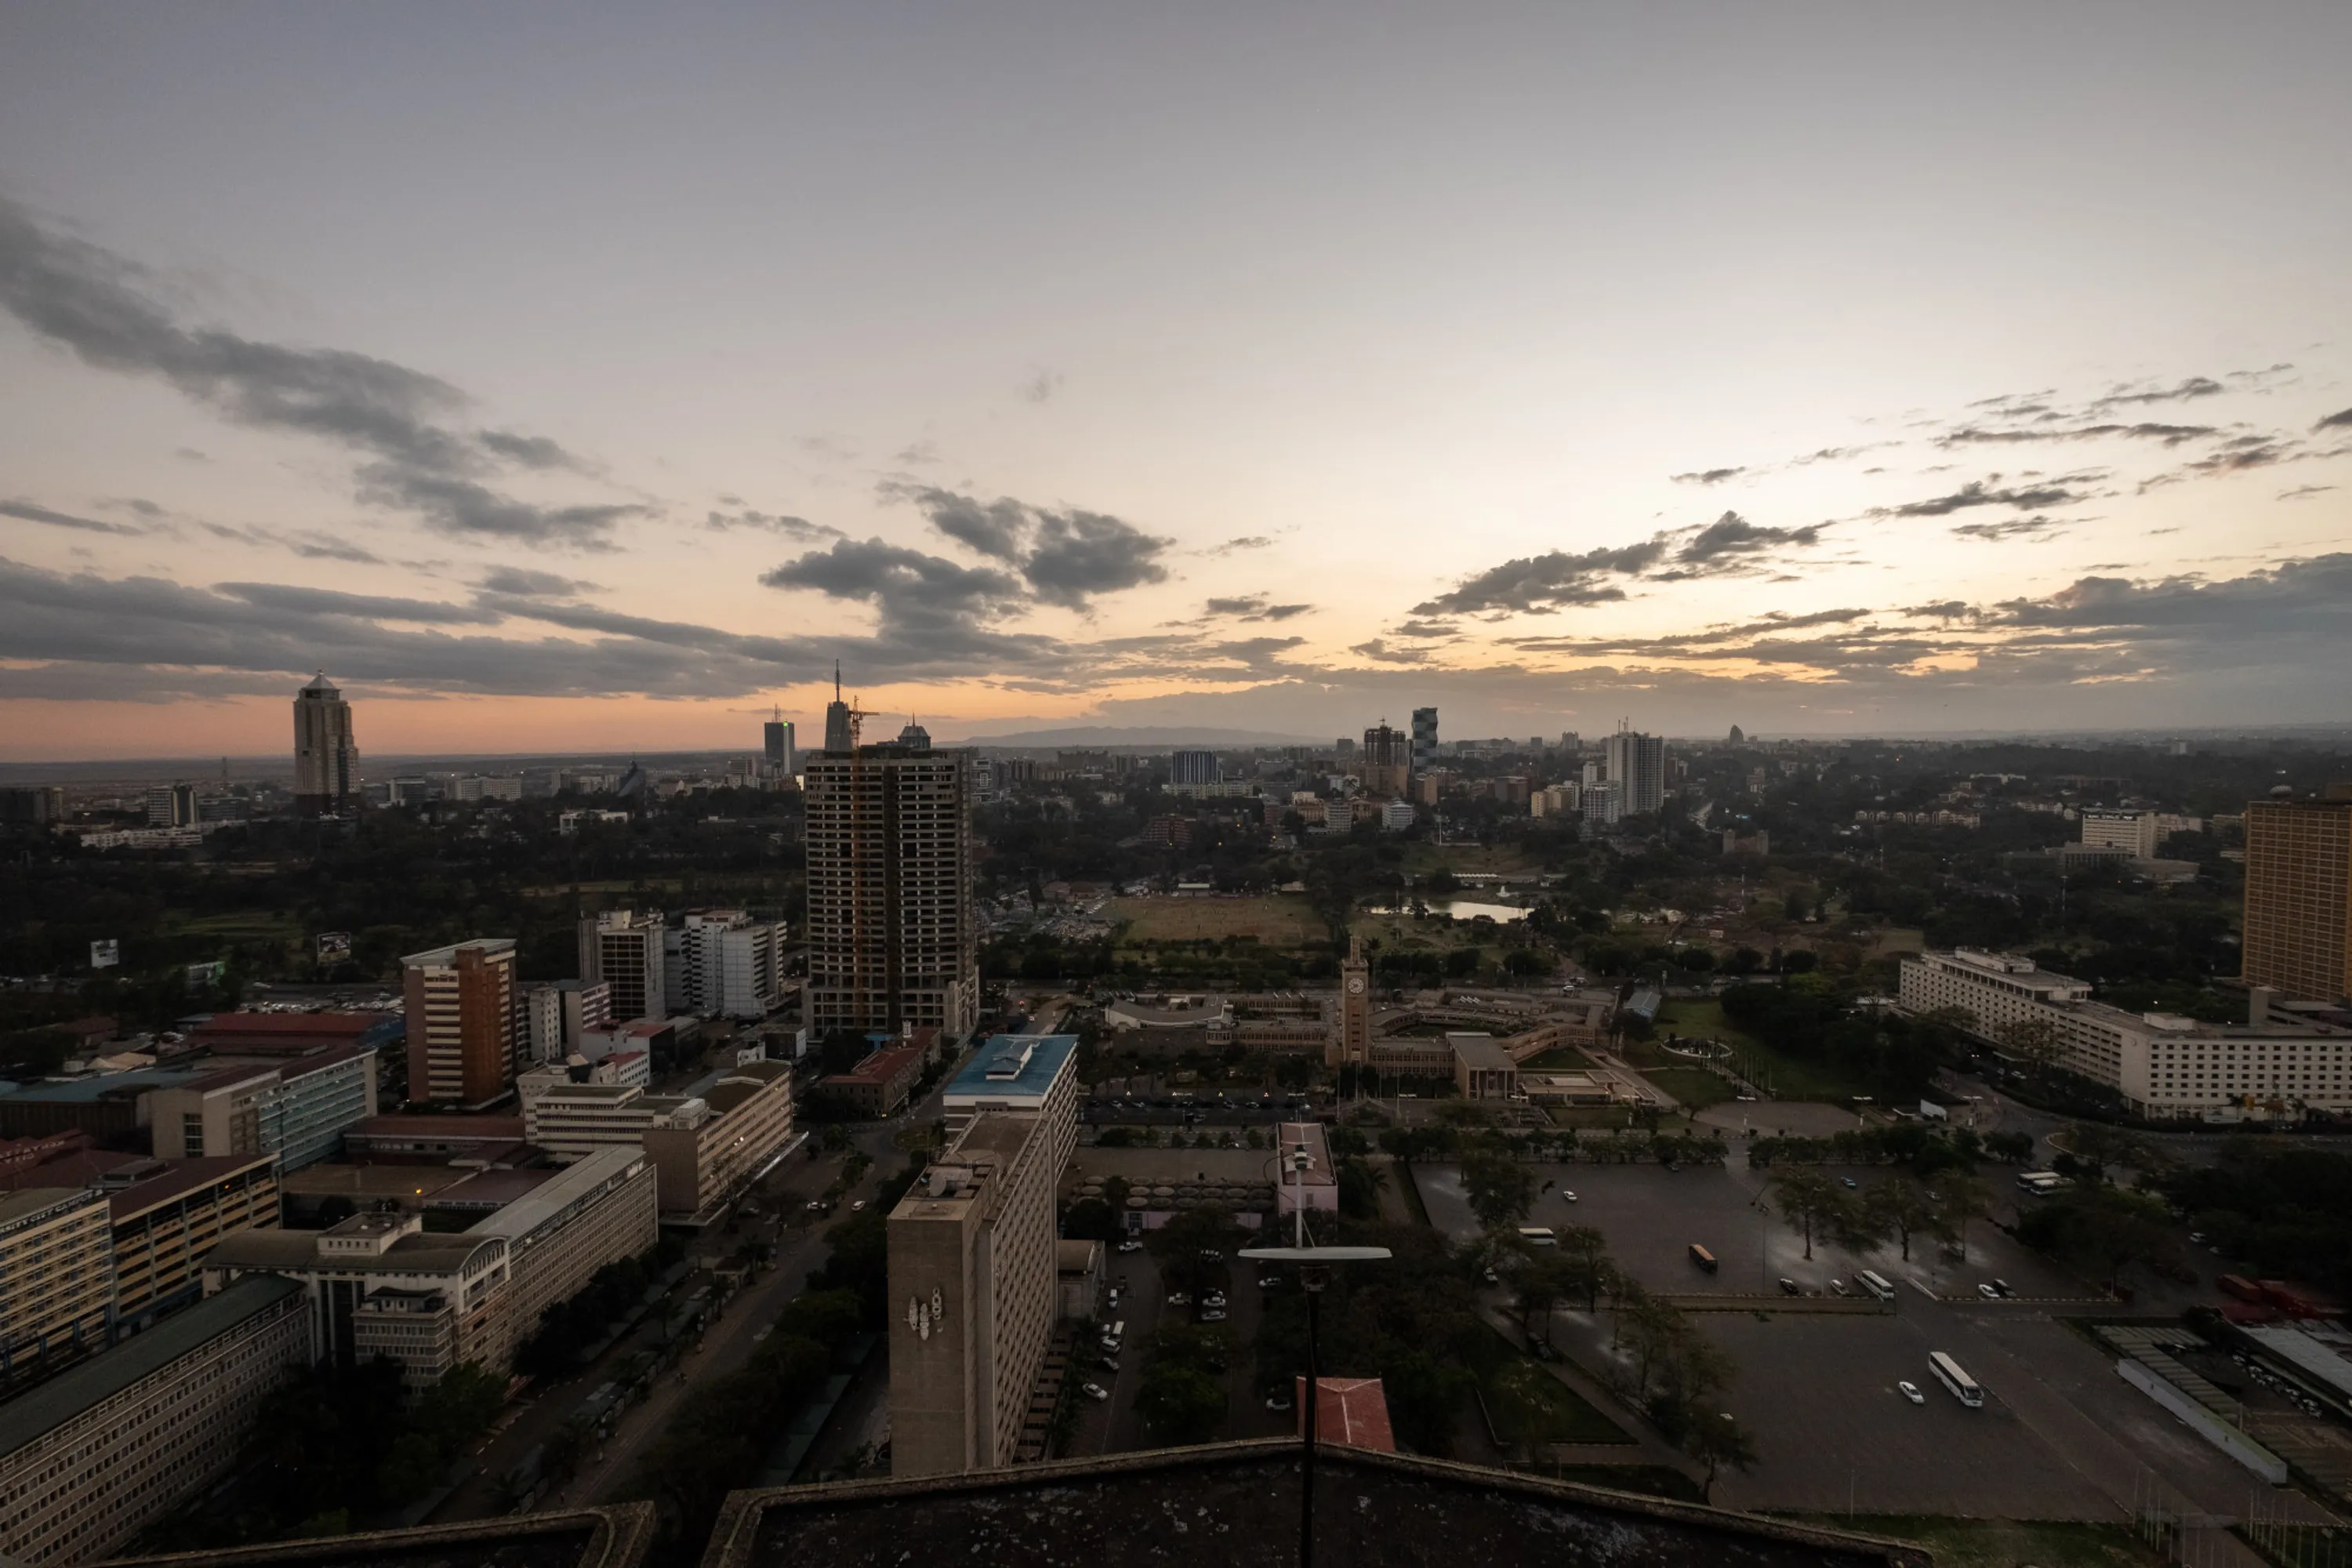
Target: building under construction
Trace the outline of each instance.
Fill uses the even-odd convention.
[[[924,731],[910,722],[895,742],[866,744],[861,732],[866,715],[837,700],[841,720],[828,713],[828,738],[849,742],[803,761],[809,930],[808,1023],[817,1037],[842,1028],[898,1033],[906,1026],[936,1027],[950,1041],[968,1036],[977,1021],[980,1001],[977,928],[971,908],[974,855],[968,790],[968,759],[961,751],[933,751]]]

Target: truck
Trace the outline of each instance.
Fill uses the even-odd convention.
[[[1718,1262],[1713,1254],[1703,1245],[1695,1242],[1689,1245],[1688,1253],[1691,1262],[1703,1271],[1712,1275],[1718,1270]]]

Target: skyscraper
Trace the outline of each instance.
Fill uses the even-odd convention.
[[[798,772],[793,723],[782,721],[779,709],[776,717],[763,724],[763,753],[768,773],[772,778],[789,778]]]
[[[604,981],[610,988],[609,1016],[615,1022],[629,1023],[660,1015],[667,1006],[663,918],[658,910],[616,910],[588,917],[581,921],[579,965],[583,981]]]
[[[1412,717],[1412,746],[1411,763],[1413,773],[1420,774],[1434,765],[1438,754],[1439,738],[1438,710],[1434,707],[1414,709]]]
[[[2245,982],[2294,1000],[2337,1004],[2352,993],[2352,784],[2333,784],[2321,800],[2270,799],[2248,803],[2244,812],[2245,847],[2242,961]]]
[[[804,762],[809,942],[808,1023],[818,1035],[843,1028],[898,1031],[905,1025],[938,1027],[947,1038],[960,1038],[975,1025],[979,1007],[978,931],[971,903],[974,855],[970,816],[968,759],[963,752],[893,743],[825,752]]]
[[[1178,786],[1217,784],[1222,777],[1216,752],[1205,750],[1179,750],[1171,754],[1171,784]]]
[[[1624,815],[1654,814],[1662,809],[1665,770],[1662,739],[1622,728],[1604,742],[1604,763],[1607,782],[1618,785],[1618,806]]]
[[[361,796],[362,781],[350,707],[322,672],[300,690],[293,705],[296,773],[295,793],[297,810],[304,816],[340,815],[352,807]]]
[[[828,752],[846,752],[853,748],[854,735],[849,705],[842,699],[840,668],[836,661],[835,699],[826,708],[824,733],[824,750]]]
[[[404,957],[409,1100],[479,1107],[495,1101],[510,1089],[516,1073],[516,942],[510,939],[476,939]]]
[[[1366,794],[1375,798],[1401,797],[1405,791],[1412,765],[1411,737],[1383,722],[1364,731],[1360,774]]]

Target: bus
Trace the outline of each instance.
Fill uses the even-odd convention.
[[[1718,1270],[1718,1262],[1712,1253],[1701,1244],[1694,1243],[1689,1245],[1688,1253],[1691,1262],[1704,1272],[1714,1274]]]
[[[2016,1185],[2021,1192],[2032,1196],[2047,1195],[2069,1184],[2064,1177],[2053,1171],[2038,1171],[2021,1173],[2016,1180]]]
[[[1876,1272],[1864,1269],[1856,1272],[1855,1279],[1871,1295],[1883,1301],[1893,1300],[1895,1294],[1894,1287],[1889,1281]]]
[[[1558,1246],[1555,1231],[1548,1227],[1524,1226],[1517,1228],[1517,1233],[1521,1240],[1531,1246],[1541,1247]]]
[[[1937,1378],[1965,1407],[1980,1408],[1984,1402],[1984,1390],[1958,1364],[1948,1353],[1938,1351],[1929,1355],[1930,1367]]]

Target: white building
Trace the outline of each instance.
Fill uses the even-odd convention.
[[[668,1010],[744,1019],[762,1019],[782,1002],[783,923],[754,921],[746,911],[735,910],[688,912],[682,926],[665,932],[665,982]]]
[[[1388,801],[1381,808],[1381,829],[1386,832],[1402,832],[1412,827],[1415,820],[1416,809],[1411,802],[1401,799]]]
[[[1605,738],[1603,760],[1607,781],[1618,786],[1620,815],[1654,814],[1662,808],[1664,795],[1665,767],[1663,740],[1659,737],[1622,730]]]
[[[527,984],[521,994],[525,1026],[518,1031],[519,1039],[527,1039],[530,1060],[541,1064],[560,1062],[580,1049],[583,1035],[607,1028],[611,1021],[609,984],[599,981],[567,980]]]
[[[659,910],[606,910],[582,921],[580,935],[580,974],[584,981],[604,981],[609,987],[610,1017],[622,1023],[665,1015],[667,1010],[663,920]]]
[[[2117,1091],[2133,1113],[2152,1118],[2192,1117],[2217,1121],[2297,1116],[2305,1109],[2340,1112],[2352,1107],[2352,1031],[2326,1025],[2278,1023],[2213,1025],[2166,1014],[2136,1014],[2090,1000],[2091,987],[2083,981],[2041,969],[2024,957],[1960,950],[1906,957],[1902,966],[1899,1005],[1915,1015],[1952,1007],[1969,1014],[1970,1032],[2011,1050],[2045,1052],[2053,1065]]]
[[[2080,816],[2080,843],[2086,847],[2119,849],[2137,858],[2153,858],[2158,843],[2159,819],[2154,812],[2085,808]]]

